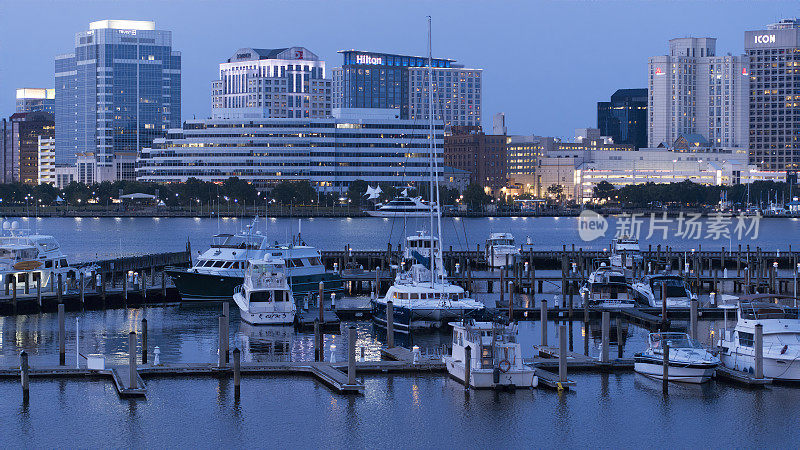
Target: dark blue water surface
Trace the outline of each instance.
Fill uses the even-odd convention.
[[[163,218],[23,218],[18,220],[26,228],[55,236],[73,260],[82,261],[135,254],[184,250],[189,239],[194,253],[206,250],[210,244],[212,235],[218,232],[235,233],[252,223],[252,219]],[[512,232],[518,244],[530,241],[535,249],[560,249],[565,244],[568,248],[607,249],[620,223],[618,218],[609,218],[609,227],[605,236],[589,242],[582,241],[578,232],[578,219],[573,217],[504,217],[500,218],[442,218],[442,229],[445,248],[474,249],[478,243],[482,247],[491,232]],[[423,218],[406,220],[375,218],[353,218],[271,219],[266,222],[261,218],[255,227],[272,241],[286,242],[300,230],[305,241],[323,250],[339,250],[349,244],[353,249],[385,249],[387,243],[400,244],[407,235],[429,228],[429,220]],[[691,238],[678,236],[679,226],[675,219],[668,224],[667,239],[657,228],[649,238],[651,221],[647,218],[640,226],[642,247],[668,245],[680,250],[733,248],[749,245],[771,251],[788,249],[789,245],[800,249],[800,219],[773,218],[760,220],[757,239],[752,239],[755,231],[735,233],[736,220],[726,227],[731,236],[710,234],[710,219],[699,219],[702,225],[689,233]],[[682,225],[681,230],[686,232],[688,225]]]

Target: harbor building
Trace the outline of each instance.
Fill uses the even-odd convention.
[[[400,187],[428,182],[430,178],[429,124],[400,118],[397,109],[341,109],[335,108],[331,118],[211,119],[186,121],[181,128],[170,129],[166,137],[155,140],[152,147],[143,149],[138,159],[136,173],[138,181],[159,182],[182,182],[191,177],[206,181],[221,182],[231,177],[238,177],[254,184],[262,190],[280,182],[308,180],[318,191],[343,193],[354,180],[361,179],[370,184],[385,183]],[[439,178],[443,169],[443,125],[435,125],[434,152]]]
[[[240,48],[225,62],[219,64],[219,79],[212,81],[212,117],[216,119],[275,118],[322,118],[331,116],[331,80],[326,77],[325,61],[319,59],[317,55],[303,47],[291,47],[274,49]]]
[[[16,108],[15,112],[19,113],[36,112],[46,112],[54,115],[55,105],[55,89],[35,88],[21,88],[16,90]]]
[[[101,20],[89,23],[89,29],[75,34],[73,52],[55,57],[55,74],[56,163],[61,164],[76,164],[78,154],[91,155],[95,158],[93,180],[105,181],[107,175],[115,173],[115,155],[119,153],[137,153],[141,148],[149,147],[155,138],[163,136],[169,128],[179,127],[181,122],[181,53],[172,49],[171,31],[157,30],[154,21]]]
[[[700,135],[680,135],[670,146],[638,149],[631,147],[624,148],[614,145],[589,146],[583,145],[562,144],[539,157],[537,167],[538,197],[548,196],[547,187],[560,184],[566,199],[584,203],[593,197],[593,187],[604,180],[618,187],[647,183],[678,183],[688,180],[698,184],[715,185],[730,185],[761,180],[785,181],[786,173],[782,171],[767,171],[749,163],[748,153],[746,148],[723,148],[715,147]]]
[[[428,59],[424,57],[351,50],[342,50],[343,65],[332,70],[333,86],[333,106],[341,108],[398,108],[402,119],[428,120]],[[446,126],[481,126],[482,69],[469,69],[457,64],[452,59],[432,58],[433,73],[434,120]]]
[[[769,25],[763,30],[746,31],[744,35],[744,46],[749,62],[749,74],[743,71],[742,78],[748,78],[750,83],[749,98],[749,143],[751,163],[757,164],[768,170],[783,170],[796,171],[800,166],[800,88],[800,19],[784,19],[777,23]]]
[[[507,179],[506,172],[506,135],[486,135],[478,124],[471,126],[452,126],[449,133],[444,136],[444,162],[447,166],[466,171],[470,173],[470,182],[482,186],[487,192],[496,194],[501,189],[506,186]]]
[[[2,183],[21,182],[32,185],[38,184],[39,173],[38,169],[39,151],[39,138],[53,138],[55,134],[55,122],[52,114],[41,111],[40,112],[14,113],[8,120],[4,119],[2,125],[3,130],[2,151]]]
[[[668,55],[649,57],[648,66],[647,147],[653,148],[662,145],[671,145],[681,134],[701,134],[715,147],[726,148],[746,148],[748,144],[749,92],[750,81],[747,75],[749,60],[747,56],[717,55],[715,38],[689,38],[670,39]]]
[[[632,145],[637,148],[647,147],[647,113],[648,89],[618,89],[611,97],[609,102],[597,102],[597,126],[601,135],[611,137],[614,143]]]

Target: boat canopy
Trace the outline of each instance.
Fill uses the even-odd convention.
[[[747,301],[745,302],[740,302],[740,307],[741,317],[744,319],[754,320],[773,319],[797,319],[797,313],[789,310],[783,305],[772,303],[752,301]]]

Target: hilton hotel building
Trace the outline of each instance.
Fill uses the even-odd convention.
[[[745,51],[750,60],[749,76],[750,88],[749,130],[750,162],[760,165],[762,169],[781,170],[797,170],[800,164],[800,19],[784,19],[778,23],[769,25],[766,30],[749,31],[745,32]]]

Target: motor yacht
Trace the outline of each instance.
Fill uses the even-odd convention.
[[[755,326],[761,324],[763,333],[763,373],[765,377],[780,380],[800,381],[800,319],[797,312],[774,301],[788,300],[790,298],[771,294],[756,294],[741,297],[737,310],[737,321],[734,328],[720,330],[719,355],[723,365],[728,368],[753,374],[755,370]]]
[[[21,228],[18,221],[3,221],[0,237],[0,275],[6,283],[11,283],[15,278],[18,291],[28,291],[40,280],[42,290],[56,282],[58,274],[64,274],[75,273],[75,268],[69,266],[66,255],[62,252],[59,243],[52,235],[30,234],[30,230]]]
[[[513,264],[515,255],[519,254],[519,250],[515,245],[514,238],[511,233],[491,233],[485,244],[485,255],[488,267],[504,267]]]
[[[299,237],[291,243],[281,244],[277,242],[270,244],[266,236],[254,230],[254,224],[247,226],[244,232],[235,234],[218,234],[213,237],[211,247],[199,256],[191,268],[169,267],[165,272],[172,278],[182,301],[230,301],[235,288],[243,283],[248,261],[262,259],[267,256],[284,259],[286,266],[286,274],[292,287],[292,291],[296,299],[316,294],[319,289],[319,282],[323,280],[326,297],[333,292],[343,292],[343,284],[340,274],[326,272],[319,250],[303,242]]]
[[[397,197],[386,203],[381,205],[374,210],[369,210],[365,212],[372,217],[405,217],[409,218],[422,217],[427,217],[429,213],[430,207],[429,203],[423,200],[422,197],[410,197],[406,194]]]
[[[666,304],[667,308],[685,307],[690,307],[691,300],[698,298],[690,290],[682,277],[675,275],[656,274],[645,276],[631,285],[634,292],[638,297],[638,301],[643,304],[653,307],[662,307],[662,296],[666,296]]]
[[[686,333],[670,332],[650,333],[648,337],[648,347],[644,352],[636,354],[634,358],[634,371],[649,377],[663,379],[663,363],[664,353],[663,349],[665,344],[669,345],[668,364],[668,381],[676,381],[690,383],[703,383],[709,381],[720,363],[720,359],[705,349],[697,342],[689,338]]]
[[[466,375],[466,348],[470,348],[470,376],[467,384],[474,388],[495,388],[508,386],[517,387],[533,387],[534,381],[535,369],[522,363],[521,345],[517,342],[517,324],[506,325],[496,322],[477,322],[470,320],[450,323],[453,329],[452,354],[442,358],[449,375],[463,383]]]
[[[603,261],[589,276],[584,284],[579,291],[582,298],[586,301],[590,307],[609,308],[631,308],[636,306],[636,301],[632,293],[626,277],[621,269],[610,267]]]
[[[638,239],[626,236],[621,236],[616,238],[612,241],[610,261],[611,266],[620,269],[625,269],[632,270],[642,258]]]
[[[255,325],[278,325],[295,323],[296,306],[286,272],[287,268],[283,259],[269,257],[262,260],[250,260],[246,270],[243,284],[234,289],[233,299],[240,310],[240,316],[243,321]]]

